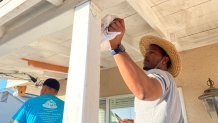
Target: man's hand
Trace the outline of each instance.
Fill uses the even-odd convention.
[[[120,122],[118,123],[134,123],[134,120],[130,119],[124,119]]]
[[[121,32],[121,34],[117,35],[114,39],[110,40],[111,49],[113,49],[117,48],[117,46],[121,44],[121,41],[125,32],[125,24],[123,19],[117,18],[113,20],[109,26],[108,29],[109,32]]]

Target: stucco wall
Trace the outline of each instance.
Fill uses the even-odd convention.
[[[217,51],[218,47],[218,44],[214,44],[209,46],[195,49],[188,51],[181,52],[181,56],[183,65],[181,73],[176,79],[181,85],[183,89],[185,103],[187,111],[188,119],[189,123],[212,123],[212,122],[209,116],[206,112],[204,108],[202,103],[197,99],[198,96],[202,94],[204,90],[208,88],[207,84],[206,86],[206,81],[207,81],[209,77],[214,81],[215,85],[215,87],[218,87],[218,71],[217,73],[218,67],[218,55]]]
[[[218,44],[214,44],[216,45],[212,45],[187,51],[182,52],[180,53],[182,61],[182,69],[180,75],[176,78],[177,86],[183,87],[182,88],[184,96],[185,105],[187,113],[188,122],[191,123],[212,123],[212,122],[209,116],[205,110],[202,103],[198,100],[198,96],[202,94],[204,90],[208,88],[206,84],[206,82],[209,76],[215,83],[215,86],[218,87],[218,55],[217,51],[218,47]],[[114,68],[102,71],[101,72],[101,80],[100,97],[109,96],[131,93],[130,92],[124,83],[119,73],[117,68]],[[141,62],[138,62],[139,66],[141,65]]]

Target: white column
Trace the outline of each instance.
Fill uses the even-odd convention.
[[[100,74],[100,38],[101,22],[98,8],[93,5],[90,1],[88,1],[79,6],[75,8],[74,17],[72,37],[71,52],[70,57],[69,70],[67,84],[65,100],[64,116],[63,123],[97,123],[98,121],[99,102]]]

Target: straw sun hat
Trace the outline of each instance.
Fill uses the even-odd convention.
[[[171,62],[171,64],[169,68],[168,67],[168,72],[169,72],[175,77],[179,74],[181,67],[181,61],[178,53],[175,47],[172,43],[168,41],[155,36],[152,36],[148,35],[150,36],[145,36],[141,38],[141,40],[139,44],[140,50],[143,56],[145,55],[146,51],[147,48],[148,50],[149,45],[154,44],[158,45],[159,46],[164,49],[170,58]]]

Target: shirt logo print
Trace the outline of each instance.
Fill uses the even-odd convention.
[[[46,101],[43,105],[43,107],[52,109],[56,109],[57,107],[56,103],[52,100],[50,100]]]

